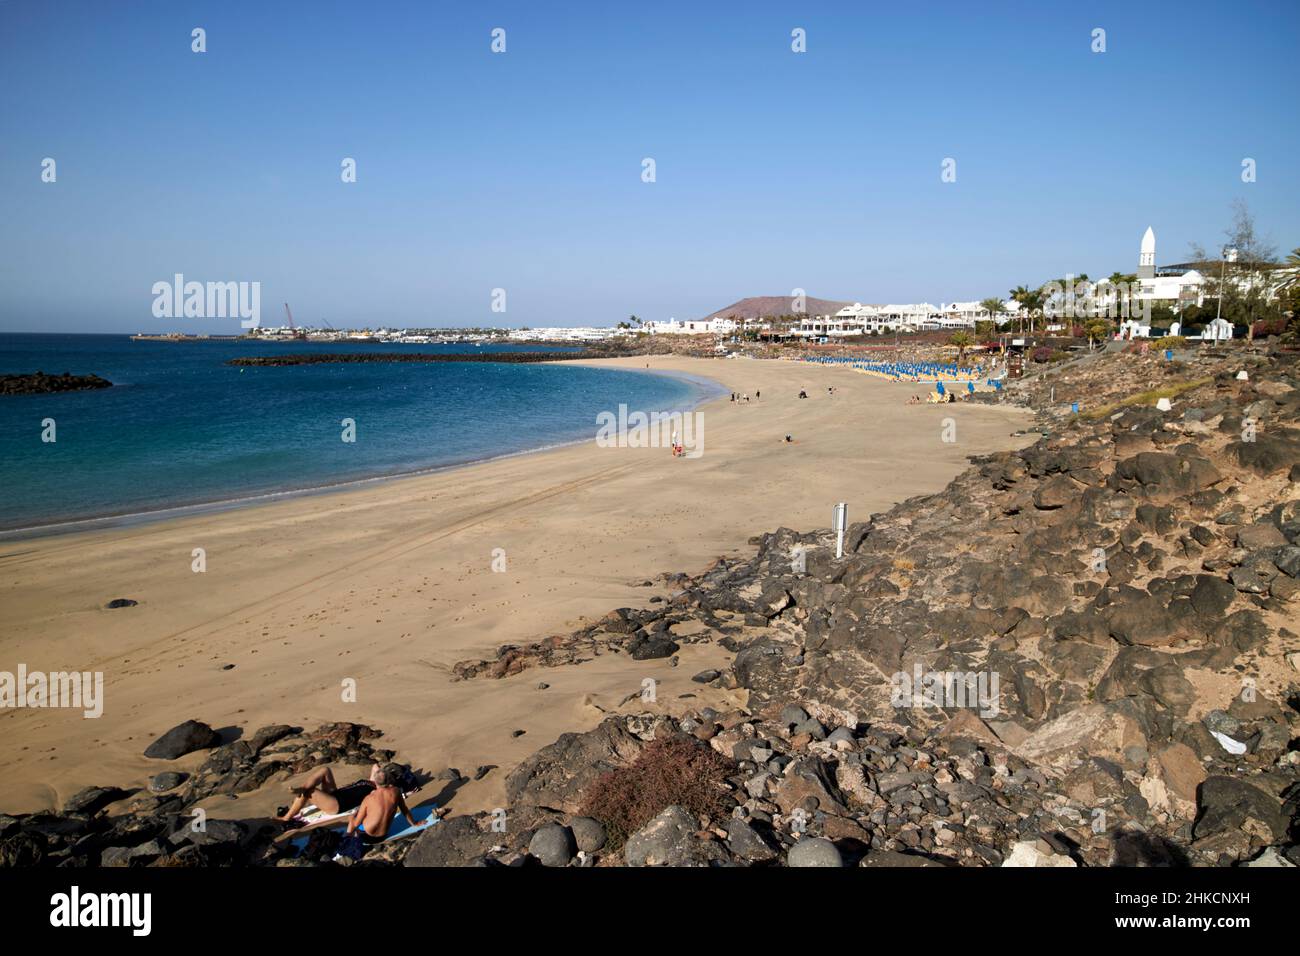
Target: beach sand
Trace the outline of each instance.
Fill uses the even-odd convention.
[[[1024,412],[976,405],[909,406],[906,399],[924,386],[886,382],[846,370],[785,362],[651,357],[649,369],[699,375],[763,399],[733,406],[726,398],[704,406],[704,454],[675,460],[665,448],[605,448],[589,443],[347,490],[129,527],[0,543],[0,669],[104,671],[105,708],[97,720],[71,710],[0,710],[0,811],[25,812],[57,807],[87,785],[143,786],[152,773],[198,767],[204,752],[170,762],[143,758],[152,739],[188,717],[248,734],[269,723],[361,722],[385,731],[380,745],[428,771],[498,767],[455,793],[455,814],[504,805],[506,772],[565,731],[589,730],[651,677],[658,680],[659,707],[729,702],[728,694],[689,681],[701,669],[724,666],[731,656],[717,645],[684,645],[679,666],[609,654],[577,666],[532,669],[509,679],[452,682],[449,669],[460,659],[492,656],[496,647],[564,633],[619,606],[644,606],[665,587],[642,585],[665,572],[698,572],[721,554],[749,554],[749,537],[782,526],[806,530],[830,525],[833,504],[846,501],[851,522],[913,495],[937,491],[966,466],[966,456],[1028,444]],[[288,801],[278,781],[254,794],[208,802],[214,816],[254,816]],[[194,548],[206,549],[207,572],[190,570]],[[644,370],[646,358],[591,363]],[[955,419],[957,442],[941,442],[942,421]],[[119,596],[138,600],[137,607],[109,610],[104,604]],[[356,680],[356,702],[343,702],[342,681]],[[504,549],[507,572],[492,571],[494,549]],[[360,768],[341,772],[340,783],[365,775]]]

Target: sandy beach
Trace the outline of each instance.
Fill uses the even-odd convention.
[[[502,805],[505,775],[514,764],[565,731],[589,729],[653,676],[666,710],[680,694],[695,694],[694,702],[726,702],[723,693],[691,682],[689,677],[730,657],[717,645],[684,645],[679,666],[609,654],[580,666],[534,669],[506,680],[451,681],[450,668],[459,660],[490,655],[496,647],[563,633],[618,606],[640,606],[669,592],[655,578],[664,572],[699,571],[720,554],[746,553],[750,536],[779,527],[827,527],[835,501],[846,501],[851,522],[913,495],[939,490],[966,465],[966,456],[1026,444],[1024,412],[974,405],[910,406],[906,399],[923,386],[888,383],[849,371],[784,362],[654,357],[649,369],[700,375],[762,400],[732,405],[726,398],[704,406],[704,454],[675,460],[665,448],[611,448],[589,443],[337,492],[134,526],[0,544],[0,669],[104,671],[104,716],[90,721],[72,710],[0,710],[0,810],[17,813],[59,807],[70,794],[88,785],[143,786],[150,774],[202,764],[201,752],[171,763],[141,755],[152,739],[188,717],[249,733],[265,724],[351,721],[379,728],[400,759],[430,771],[498,767],[456,793],[452,813]],[[217,815],[250,816],[287,801],[278,782],[254,794],[209,804]],[[206,572],[190,570],[194,548],[206,551]],[[956,420],[956,442],[941,441],[942,421]],[[645,369],[646,359],[609,360],[609,366]],[[105,609],[114,597],[137,600],[135,608]],[[356,702],[343,701],[342,683],[356,680]],[[495,548],[504,551],[507,571],[493,572]]]

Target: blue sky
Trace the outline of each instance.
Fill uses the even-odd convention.
[[[1300,143],[1293,101],[1300,4],[1276,3],[521,4],[0,0],[0,331],[239,331],[232,320],[155,320],[151,285],[180,272],[193,281],[260,281],[265,325],[287,299],[300,323],[362,326],[611,324],[633,313],[645,318],[698,317],[745,295],[807,294],[879,303],[979,298],[1068,273],[1133,270],[1143,229],[1155,226],[1161,263],[1185,259],[1189,241],[1218,245],[1236,197],[1248,201],[1261,232],[1284,251],[1300,244]],[[357,159],[358,182],[340,182],[342,158]],[[207,30],[207,53],[190,52],[192,28]],[[57,183],[41,183],[42,158],[57,160]],[[507,53],[492,54],[490,31],[505,28]],[[492,289],[506,289],[507,313],[490,311]],[[807,53],[791,52],[793,28],[807,30]],[[941,161],[956,159],[957,182],[940,182]],[[656,160],[657,182],[641,182],[642,158]],[[1244,157],[1257,161],[1257,182],[1240,181]],[[1090,51],[1095,27],[1106,29],[1106,53]]]

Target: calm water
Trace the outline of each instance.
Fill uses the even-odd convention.
[[[685,409],[713,392],[705,383],[635,372],[545,365],[387,363],[240,369],[223,364],[234,356],[311,351],[379,351],[482,352],[473,346],[133,342],[126,336],[0,334],[0,372],[95,373],[116,383],[112,389],[49,395],[0,397],[0,529],[24,528],[82,518],[134,514],[181,506],[245,498],[441,467],[594,437],[597,414],[623,404],[646,412]],[[350,444],[341,440],[343,418],[355,419],[357,440]],[[41,442],[42,420],[57,422],[57,442]],[[537,350],[505,346],[491,350]]]

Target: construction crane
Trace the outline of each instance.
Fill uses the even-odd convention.
[[[296,329],[289,305],[286,301],[284,305],[292,338],[306,338],[305,330],[300,330]]]

